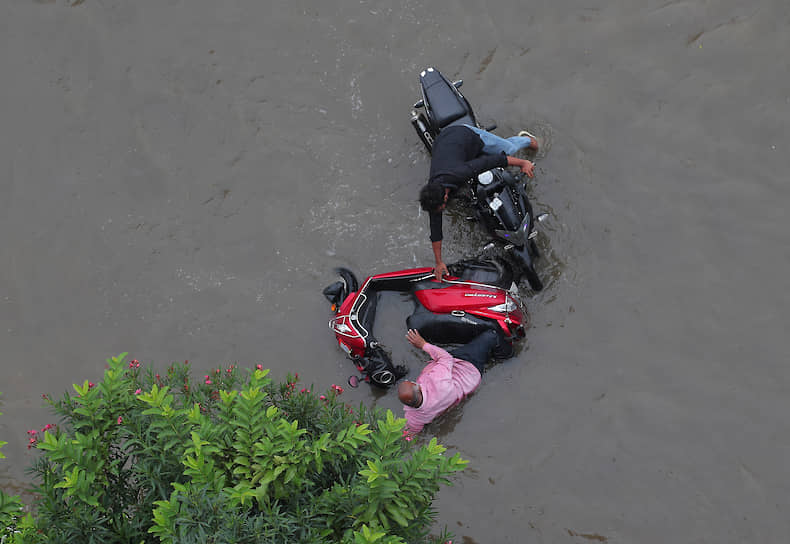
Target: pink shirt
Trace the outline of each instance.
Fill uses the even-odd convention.
[[[404,406],[407,429],[410,434],[415,434],[421,431],[423,427],[443,412],[457,404],[476,389],[481,381],[481,375],[477,368],[469,362],[453,358],[446,350],[426,342],[422,349],[428,353],[432,359],[422,371],[416,381],[421,387],[423,402],[419,408]]]

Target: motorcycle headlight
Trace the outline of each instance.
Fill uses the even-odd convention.
[[[497,229],[495,230],[495,234],[501,238],[519,246],[523,246],[527,242],[529,233],[530,216],[527,213],[518,230],[512,231]]]
[[[508,298],[504,303],[487,308],[492,311],[499,312],[509,313],[514,311],[517,307],[514,301]]]
[[[494,177],[493,172],[489,170],[478,175],[478,182],[485,186],[489,185],[493,181]]]

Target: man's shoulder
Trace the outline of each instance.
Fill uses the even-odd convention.
[[[436,142],[444,140],[459,138],[466,138],[476,136],[474,132],[469,128],[463,125],[452,125],[441,130],[439,134],[436,138]]]

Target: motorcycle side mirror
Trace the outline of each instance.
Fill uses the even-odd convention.
[[[460,88],[463,84],[463,80],[458,80],[453,82],[453,86],[456,88]]]
[[[420,108],[424,107],[424,102],[422,99],[418,101],[412,106],[415,108]]]
[[[359,377],[355,375],[353,375],[348,378],[348,385],[353,388],[357,388],[359,385]]]

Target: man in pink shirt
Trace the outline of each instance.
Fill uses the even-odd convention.
[[[479,335],[467,344],[455,350],[452,354],[441,348],[425,341],[417,330],[410,329],[406,336],[412,345],[427,352],[432,357],[415,382],[403,381],[398,385],[398,396],[404,407],[408,435],[413,435],[421,431],[423,427],[445,411],[456,405],[474,391],[480,383],[483,370],[492,352],[498,358],[505,358],[512,355],[512,346],[506,343],[496,331],[489,330]]]

